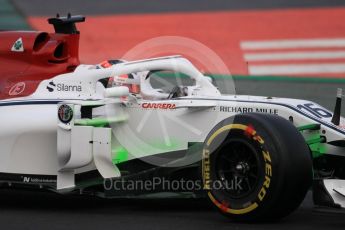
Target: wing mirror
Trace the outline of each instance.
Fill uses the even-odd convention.
[[[104,97],[109,98],[117,98],[130,95],[129,94],[129,88],[125,86],[118,86],[114,87],[105,89],[104,93]]]

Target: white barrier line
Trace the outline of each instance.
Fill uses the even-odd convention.
[[[329,39],[294,39],[278,40],[274,40],[252,41],[243,41],[239,44],[243,50],[252,50],[273,49],[296,48],[324,48],[337,47],[337,48],[341,47],[345,47],[345,38],[331,38]]]
[[[249,69],[249,74],[252,75],[279,75],[302,74],[320,74],[341,73],[345,73],[345,63],[343,64],[298,64],[276,65],[250,65],[248,69]]]
[[[267,53],[248,53],[244,54],[244,59],[247,61],[264,61],[285,60],[292,60],[321,59],[334,59],[345,58],[345,51],[309,51],[305,52],[283,52],[271,53],[273,52]]]

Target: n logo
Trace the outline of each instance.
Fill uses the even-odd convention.
[[[23,182],[30,183],[30,177],[24,177],[23,180]]]

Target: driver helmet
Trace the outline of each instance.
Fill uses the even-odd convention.
[[[114,77],[110,77],[108,80],[107,87],[120,86],[126,86],[129,88],[129,92],[133,94],[136,94],[140,93],[140,86],[135,84],[128,84],[116,82],[114,81]],[[123,63],[125,61],[123,60],[107,60],[102,62],[97,66],[100,68],[108,68],[119,63]],[[134,79],[134,78],[133,74],[124,74],[117,77],[121,78],[128,79],[126,78]]]

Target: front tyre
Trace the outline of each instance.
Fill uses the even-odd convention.
[[[276,115],[249,113],[225,119],[214,127],[206,138],[203,150],[202,173],[204,187],[213,205],[225,215],[235,220],[246,221],[254,221],[278,219],[288,215],[298,207],[303,200],[309,187],[312,183],[312,161],[309,149],[303,137],[290,122]]]

